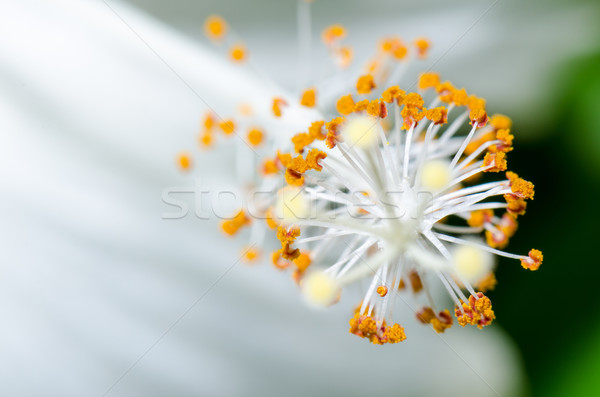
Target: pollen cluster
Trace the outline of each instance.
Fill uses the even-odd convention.
[[[483,293],[496,287],[495,258],[499,256],[519,261],[524,269],[537,270],[544,259],[541,251],[532,248],[526,256],[503,251],[517,232],[519,218],[525,214],[528,201],[534,199],[534,185],[508,169],[508,160],[516,139],[510,117],[488,113],[485,100],[444,80],[435,71],[420,75],[415,89],[402,83],[402,73],[408,63],[427,57],[432,45],[427,39],[404,40],[398,37],[387,37],[380,42],[365,69],[352,80],[335,87],[336,96],[330,95],[331,87],[314,83],[294,95],[273,96],[266,113],[274,120],[285,120],[300,109],[314,110],[283,143],[273,144],[276,132],[258,124],[247,129],[246,140],[251,147],[264,149],[256,166],[256,188],[268,192],[253,202],[255,211],[262,219],[252,219],[243,209],[221,224],[223,231],[232,237],[248,226],[252,237],[261,242],[270,234],[281,246],[271,254],[272,264],[279,270],[292,269],[292,276],[306,300],[314,306],[326,307],[338,302],[344,290],[352,284],[365,282],[366,291],[350,322],[350,332],[375,344],[397,343],[406,339],[404,328],[392,320],[396,297],[400,294],[413,296],[416,320],[440,333],[451,327],[455,319],[460,326],[472,325],[482,329],[496,319],[491,300]],[[322,32],[321,39],[338,68],[348,66],[352,58],[352,49],[342,43],[349,35],[342,25],[332,25]],[[233,134],[239,123],[233,119],[218,119],[208,113],[201,124],[200,145],[213,145],[216,130],[227,136]],[[217,43],[226,39],[227,26],[222,19],[210,17],[205,26],[208,37]],[[451,308],[439,307],[432,290],[444,290],[454,304]],[[239,43],[229,55],[233,62],[241,62],[247,57],[245,47]],[[247,260],[256,260],[261,252],[254,250],[246,255]],[[189,159],[178,158],[181,169],[189,168]]]

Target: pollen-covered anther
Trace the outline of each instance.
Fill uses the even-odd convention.
[[[303,173],[298,172],[295,168],[290,168],[288,167],[285,172],[285,180],[289,185],[294,186],[302,186],[304,183],[304,177]]]
[[[497,130],[496,135],[496,139],[502,142],[496,145],[492,145],[488,150],[492,152],[499,151],[505,152],[505,153],[513,150],[512,144],[515,137],[511,134],[509,129],[500,129],[502,130]]]
[[[303,174],[308,168],[308,166],[304,158],[300,155],[292,159],[290,163],[288,165],[288,169],[291,169],[298,173]]]
[[[422,110],[424,105],[424,100],[420,94],[416,93],[410,93],[403,97],[402,103],[406,106],[415,108],[419,110]]]
[[[425,113],[425,117],[431,121],[436,125],[439,125],[447,123],[447,110],[446,108],[442,106],[443,107],[438,107],[430,109],[428,109]]]
[[[359,310],[357,309],[354,316],[349,322],[350,326],[349,332],[362,338],[366,338],[372,343],[378,345],[389,343],[394,344],[405,340],[406,336],[403,328],[398,323],[391,326],[387,326],[384,320],[379,327],[377,323],[370,315],[360,314]]]
[[[443,333],[447,329],[451,327],[453,323],[453,320],[450,314],[449,310],[440,311],[437,316],[431,320],[431,324],[434,330],[438,333]]]
[[[388,288],[386,286],[382,285],[378,286],[376,291],[381,297],[385,297],[386,296],[388,292]]]
[[[498,152],[496,153],[487,153],[484,158],[484,161],[482,167],[485,168],[484,172],[497,172],[506,171],[507,167],[507,163],[506,156],[504,152]]]
[[[512,122],[510,118],[504,115],[498,114],[494,114],[490,119],[490,123],[493,127],[495,130],[499,130],[503,129],[510,130],[511,126],[512,126]]]
[[[354,111],[355,109],[355,103],[351,95],[351,94],[347,95],[346,95],[339,98],[336,104],[336,108],[339,113],[343,115],[348,115]]]
[[[275,158],[278,165],[282,168],[284,168],[288,166],[292,159],[292,155],[289,153],[281,153],[278,149],[277,153],[276,158]]]
[[[225,20],[221,16],[217,15],[210,15],[205,21],[204,27],[205,33],[210,40],[219,41],[224,38],[227,31],[227,24]]]
[[[488,209],[482,210],[472,211],[470,216],[467,222],[469,226],[474,227],[482,227],[486,223],[490,223],[493,216],[493,211]]]
[[[307,107],[314,107],[316,103],[316,90],[315,88],[311,88],[304,91],[301,97],[300,102],[301,105]]]
[[[449,311],[445,310],[440,312],[436,315],[432,308],[428,307],[424,307],[424,308],[417,312],[416,314],[419,321],[424,324],[431,324],[434,330],[438,333],[443,333],[446,329],[450,328],[453,322],[452,318]]]
[[[333,149],[336,146],[337,142],[341,141],[342,139],[340,135],[340,129],[346,120],[344,117],[338,117],[325,124],[325,126],[328,132],[325,141],[326,145],[329,149]]]
[[[264,135],[262,131],[256,128],[252,128],[248,133],[247,136],[248,140],[251,145],[255,147],[261,144],[263,140]]]
[[[387,113],[387,108],[383,100],[376,99],[371,101],[370,100],[369,104],[366,109],[368,114],[373,117],[378,118],[383,118],[387,117],[388,111]]]
[[[504,197],[507,203],[507,210],[510,215],[514,217],[525,214],[527,206],[527,202],[523,199],[516,197],[512,194],[505,194]]]
[[[417,50],[417,54],[419,58],[424,58],[428,55],[428,51],[430,47],[430,43],[428,39],[424,38],[419,38],[414,41],[414,44]]]
[[[509,236],[503,231],[499,229],[494,228],[493,230],[486,230],[485,233],[486,241],[489,246],[496,249],[501,249],[505,248],[508,244],[509,240]]]
[[[236,234],[241,228],[251,223],[251,218],[248,217],[243,210],[240,210],[235,216],[230,219],[224,220],[221,224],[222,229],[227,235],[232,236]]]
[[[235,124],[233,120],[229,119],[227,120],[223,120],[220,124],[219,122],[219,127],[225,135],[230,135],[234,133],[235,131]]]
[[[455,89],[454,86],[449,82],[447,81],[439,84],[435,87],[439,98],[442,102],[451,103],[453,102],[453,97]]]
[[[468,324],[477,325],[480,329],[490,324],[495,319],[495,315],[492,309],[491,301],[483,293],[478,292],[476,297],[472,295],[469,297],[468,302],[461,302],[462,306],[462,312],[458,305],[455,309],[455,314],[459,324],[463,327]]]
[[[321,171],[322,167],[319,163],[319,162],[327,157],[327,154],[319,149],[313,148],[308,153],[306,157],[306,163],[308,168],[317,171]]]
[[[278,150],[276,155],[274,158],[265,160],[263,164],[263,172],[267,174],[277,173],[284,170],[292,160],[292,155],[289,153],[282,153]]]
[[[297,267],[297,269],[301,272],[307,271],[306,270],[311,264],[311,259],[308,253],[301,253],[297,258],[293,260],[293,262]]]
[[[419,321],[424,324],[429,324],[434,317],[435,319],[435,313],[431,307],[424,307],[416,313],[416,316]]]
[[[281,252],[281,256],[285,259],[292,261],[296,259],[300,256],[301,252],[298,248],[292,248],[290,244],[286,243],[283,243],[282,246]]]
[[[277,239],[281,242],[282,246],[285,244],[291,244],[299,237],[301,233],[300,228],[293,226],[279,226],[277,229]]]
[[[395,102],[399,105],[401,103],[404,97],[405,93],[405,91],[400,89],[398,86],[391,86],[386,89],[382,94],[382,98],[384,102],[389,103]]]
[[[434,88],[440,85],[440,76],[438,73],[432,72],[426,72],[428,73],[423,73],[419,78],[418,84],[418,88],[421,90],[425,90],[430,88]]]
[[[487,124],[488,120],[488,117],[486,111],[482,108],[476,108],[478,109],[471,110],[469,116],[469,117],[471,121],[470,125],[475,125],[479,128],[483,127]]]
[[[389,327],[385,327],[384,334],[382,340],[384,340],[388,343],[393,344],[401,342],[406,339],[406,335],[403,327],[396,323]]]
[[[373,76],[370,74],[365,74],[367,75],[360,76],[358,80],[357,81],[356,87],[358,94],[369,94],[376,87]]]
[[[288,105],[286,101],[282,98],[278,97],[274,97],[276,98],[273,98],[272,106],[272,110],[275,117],[281,117],[282,115],[282,109],[283,107]]]
[[[533,199],[534,195],[534,187],[533,183],[527,181],[521,178],[519,178],[517,174],[509,171],[505,174],[507,178],[510,182],[511,191],[516,197],[524,199]]]
[[[326,134],[323,134],[323,127],[325,123],[325,122],[321,120],[322,121],[316,121],[312,123],[311,124],[308,130],[309,135],[313,138],[317,140],[323,140],[326,138]]]
[[[294,151],[297,153],[303,153],[305,147],[311,144],[314,140],[314,139],[310,134],[306,133],[300,133],[293,136],[291,140],[294,145]]]
[[[247,51],[244,45],[238,43],[231,47],[229,54],[232,61],[237,62],[235,63],[240,63],[244,62],[247,58],[248,56]]]
[[[468,95],[465,89],[461,88],[462,89],[454,89],[452,96],[452,103],[456,106],[463,106],[467,105],[468,101]]]
[[[177,156],[177,164],[182,171],[188,171],[191,167],[192,163],[191,156],[189,153],[185,152],[181,153]]]
[[[517,229],[517,223],[514,215],[509,212],[504,215],[498,224],[494,226],[490,226],[485,232],[486,241],[489,246],[493,248],[502,249],[508,245],[509,239],[513,236]],[[475,285],[479,280],[471,282]]]
[[[371,102],[367,99],[366,99],[355,103],[354,112],[361,112],[366,110],[370,103]]]
[[[329,46],[344,38],[346,35],[346,29],[342,25],[336,24],[330,26],[323,30],[322,35],[322,39],[325,44]]]
[[[521,257],[521,264],[523,268],[533,271],[538,270],[543,260],[543,256],[542,252],[536,249],[529,250],[528,256]]]
[[[418,106],[405,105],[401,112],[401,115],[403,119],[403,124],[401,128],[405,130],[410,129],[413,125],[417,125],[419,121],[423,119],[426,113],[421,110],[422,108],[416,107]]]
[[[478,97],[475,95],[470,95],[467,99],[467,106],[470,111],[472,111],[480,109],[485,109],[486,105],[486,101],[482,98]]]

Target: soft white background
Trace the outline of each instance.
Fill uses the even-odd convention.
[[[0,396],[102,396],[144,352],[149,352],[110,391],[109,396],[379,395],[496,395],[486,382],[503,396],[515,395],[526,383],[515,348],[497,324],[482,332],[455,328],[441,338],[427,328],[414,324],[409,308],[400,305],[409,339],[400,345],[377,347],[346,333],[353,296],[329,311],[315,312],[305,307],[289,277],[268,266],[235,265],[242,240],[232,243],[217,233],[217,221],[160,219],[167,209],[160,197],[166,187],[194,185],[194,177],[179,175],[172,160],[181,148],[194,148],[198,123],[206,105],[101,1],[71,0],[0,2],[0,244]],[[250,75],[217,57],[200,36],[205,15],[221,12],[247,40],[256,63],[283,85],[294,88],[288,77],[295,73],[294,2],[153,2],[138,2],[146,11],[120,1],[107,2],[210,106],[224,113],[231,112],[238,100],[265,101],[272,93]],[[539,110],[547,91],[552,65],[573,54],[584,53],[593,44],[579,27],[586,22],[586,9],[549,9],[546,16],[512,10],[502,1],[436,65],[445,75],[485,96],[505,113]],[[478,3],[431,3],[402,10],[397,4],[324,1],[315,5],[315,24],[318,29],[333,21],[347,24],[359,52],[368,50],[378,35],[397,31],[407,36],[428,35],[437,43],[433,60],[451,46],[487,7]],[[210,186],[232,185],[233,156],[226,149],[196,156],[194,175]],[[226,270],[231,269],[203,299],[199,299]]]

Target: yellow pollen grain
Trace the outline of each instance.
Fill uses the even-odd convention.
[[[355,107],[355,103],[350,94],[349,95],[343,96],[339,98],[336,104],[336,108],[338,112],[342,115],[347,115],[353,112]]]
[[[247,58],[247,51],[245,47],[241,44],[236,44],[231,48],[229,53],[232,60],[237,63],[241,63],[245,61]]]
[[[263,140],[264,135],[262,131],[256,128],[253,128],[248,132],[247,137],[251,145],[255,147],[261,144]]]
[[[192,163],[191,156],[190,154],[185,152],[186,153],[180,153],[177,157],[177,164],[182,171],[188,171],[191,167]]]
[[[259,259],[260,255],[260,251],[256,248],[250,247],[251,248],[247,248],[244,250],[243,257],[244,261],[248,263],[255,262]]]
[[[430,43],[428,39],[424,38],[419,38],[415,40],[414,44],[417,50],[417,54],[419,58],[424,58],[428,55],[428,51],[430,47]]]
[[[210,15],[205,21],[204,27],[205,33],[210,39],[215,40],[221,40],[225,35],[227,31],[227,24],[225,20],[221,16],[217,15]]]
[[[307,107],[314,107],[316,103],[316,89],[312,88],[305,90],[302,95],[300,102],[301,105]]]
[[[346,29],[342,25],[336,24],[330,26],[323,30],[322,34],[322,38],[323,42],[327,45],[331,45],[337,41],[343,39],[346,35]]]
[[[222,130],[225,135],[230,135],[234,133],[235,129],[235,124],[233,120],[229,119],[224,121],[219,124],[220,129]]]
[[[510,129],[512,125],[512,122],[510,118],[504,115],[500,114],[494,114],[490,119],[490,123],[496,130],[505,129]]]
[[[419,79],[418,86],[419,90],[424,90],[430,88],[434,88],[440,85],[440,76],[438,73],[432,72],[428,72],[422,74]]]
[[[205,131],[205,132],[200,134],[198,138],[199,142],[202,147],[210,147],[213,143],[213,136],[211,132]]]
[[[311,262],[310,256],[309,255],[305,253],[301,253],[299,257],[293,260],[294,263],[297,267],[299,271],[303,272],[310,266]]]
[[[400,89],[398,86],[392,86],[388,88],[382,93],[382,98],[384,102],[389,103],[391,103],[395,101],[399,103],[403,100],[405,93],[405,91]]]
[[[361,76],[360,76],[358,80],[357,81],[356,87],[358,94],[368,94],[376,87],[373,76],[369,74]]]

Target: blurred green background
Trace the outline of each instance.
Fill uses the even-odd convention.
[[[593,250],[598,247],[598,234],[600,182],[600,130],[597,119],[600,114],[600,53],[567,61],[555,70],[554,93],[550,106],[544,114],[530,115],[530,120],[515,119],[517,138],[520,124],[540,129],[537,139],[518,143],[510,157],[511,167],[536,183],[536,196],[520,226],[517,236],[511,243],[511,250],[517,252],[526,251],[531,243],[542,248],[546,261],[538,272],[522,272],[507,261],[501,261],[498,270],[499,285],[492,295],[500,322],[520,346],[531,381],[532,396],[590,396],[600,394],[600,321],[596,315],[600,306],[597,283],[600,273],[597,258]],[[532,120],[539,120],[538,126],[533,125]]]

